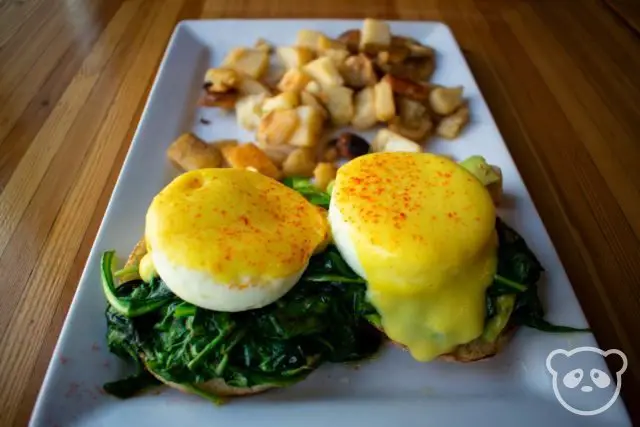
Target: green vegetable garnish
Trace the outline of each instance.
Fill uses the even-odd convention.
[[[497,273],[494,278],[493,284],[487,289],[487,318],[483,335],[486,340],[495,339],[508,323],[519,326],[526,326],[546,332],[582,332],[590,330],[565,326],[554,325],[544,320],[544,310],[537,292],[537,284],[540,278],[543,268],[522,237],[498,218],[496,224],[499,241]],[[507,295],[511,298],[502,298]],[[498,334],[494,333],[499,328]]]
[[[304,196],[307,200],[315,205],[328,209],[330,200],[330,193],[324,191],[318,188],[307,178],[295,177],[288,177],[282,181],[285,185],[295,190]]]
[[[323,253],[315,256],[310,261],[316,272],[298,283],[291,291],[274,303],[261,309],[235,313],[216,312],[191,305],[170,292],[159,277],[146,284],[140,278],[114,287],[110,268],[113,251],[106,252],[103,257],[103,287],[109,303],[106,314],[108,327],[107,340],[111,351],[135,364],[138,368],[136,375],[105,386],[105,390],[119,397],[127,397],[146,387],[158,383],[146,371],[191,391],[207,394],[197,385],[219,377],[231,386],[246,387],[265,384],[284,385],[300,381],[322,363],[360,360],[374,354],[382,343],[381,335],[365,321],[365,316],[374,315],[376,310],[367,302],[365,282],[349,269],[332,246]],[[219,397],[206,394],[207,398],[217,401]]]
[[[484,186],[487,186],[500,180],[500,177],[486,161],[483,156],[475,155],[460,162],[459,164],[470,172],[481,181]]]

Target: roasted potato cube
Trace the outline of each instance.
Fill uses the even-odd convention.
[[[377,49],[384,50],[389,47],[391,40],[391,32],[388,23],[374,19],[368,18],[364,20],[361,34],[360,43],[360,50],[364,52],[368,51],[373,47]]]
[[[303,70],[308,74],[323,87],[340,86],[344,83],[344,81],[332,59],[328,57],[321,57],[303,66]]]
[[[184,171],[188,171],[205,168],[216,168],[221,166],[222,162],[222,157],[218,148],[212,145],[206,143],[191,133],[185,133],[177,138],[167,149],[167,157],[171,162]]]
[[[413,141],[406,138],[387,129],[381,129],[376,136],[371,144],[371,151],[376,152],[421,152],[421,146]]]
[[[338,70],[349,56],[351,54],[345,49],[328,49],[322,52],[322,56],[330,58],[334,63]]]
[[[232,69],[240,73],[243,73],[255,79],[259,79],[267,69],[269,64],[269,55],[262,50],[247,48],[233,48],[223,61],[223,67]]]
[[[377,120],[384,122],[391,120],[396,115],[395,103],[391,86],[388,80],[383,79],[374,86],[375,94],[375,111]]]
[[[259,38],[256,42],[255,44],[255,48],[259,50],[261,50],[269,54],[273,52],[273,46],[263,38]]]
[[[417,101],[423,101],[427,100],[432,89],[429,84],[416,82],[406,79],[387,74],[382,80],[387,81],[390,85],[393,93]]]
[[[338,40],[330,38],[324,35],[322,35],[318,40],[318,51],[322,53],[326,51],[331,49],[336,50],[347,50],[347,45],[344,43]]]
[[[278,56],[281,60],[287,69],[299,68],[313,60],[314,54],[312,50],[306,47],[295,46],[293,47],[279,47],[276,51]]]
[[[435,113],[446,116],[451,114],[461,106],[463,102],[462,94],[464,89],[461,85],[457,87],[450,88],[442,87],[437,87],[432,90],[429,95],[429,104]]]
[[[290,153],[289,155],[283,163],[282,167],[284,175],[288,177],[294,176],[309,177],[313,176],[313,172],[316,166],[314,151],[309,148],[298,148]]]
[[[263,112],[262,107],[266,97],[263,93],[256,95],[250,95],[240,98],[236,104],[236,117],[238,125],[243,128],[254,132],[259,126]]]
[[[378,80],[373,67],[373,64],[369,58],[362,54],[351,56],[346,59],[340,68],[340,72],[345,82],[345,85],[354,88],[361,88],[367,86],[372,86],[376,84]]]
[[[258,145],[263,151],[271,160],[276,166],[281,167],[283,163],[291,152],[297,148],[287,144],[284,145],[268,146],[262,146]]]
[[[272,178],[277,179],[281,178],[281,172],[277,167],[261,149],[252,143],[238,145],[225,150],[223,153],[227,162],[232,168],[239,169],[251,169],[261,173]]]
[[[337,86],[335,87],[328,87],[324,89],[321,98],[329,113],[332,123],[337,126],[341,126],[346,125],[350,122],[354,115],[353,90],[343,86]]]
[[[433,124],[429,116],[425,115],[419,122],[407,122],[399,116],[392,119],[389,123],[389,129],[394,132],[404,137],[417,142],[423,141],[433,128]]]
[[[402,97],[396,98],[397,109],[401,118],[405,121],[410,123],[420,121],[424,116],[428,114],[428,109],[421,103],[408,98]]]
[[[230,91],[237,88],[240,82],[240,77],[236,71],[232,69],[218,68],[211,68],[206,71],[204,87],[208,92],[223,93]]]
[[[318,31],[302,29],[297,32],[296,46],[302,46],[314,50],[314,51],[319,49],[321,39],[326,38],[324,34]]]
[[[295,92],[284,92],[280,94],[270,98],[266,99],[263,104],[262,109],[263,114],[267,114],[272,111],[277,110],[288,110],[296,108],[299,104],[299,95]]]
[[[257,136],[258,142],[263,146],[277,145],[286,144],[298,126],[299,122],[298,115],[296,110],[275,110],[263,116],[258,129]]]
[[[225,155],[225,151],[230,149],[238,145],[238,141],[233,139],[225,139],[221,140],[217,140],[210,143],[210,145],[211,145],[217,148],[222,154],[223,162],[223,166],[230,166],[227,162],[226,164]]]
[[[221,108],[225,110],[231,110],[234,108],[237,101],[239,97],[239,93],[233,92],[221,93],[205,92],[198,102],[199,105],[206,107],[212,107]]]
[[[271,92],[269,88],[262,83],[246,75],[242,75],[239,82],[238,91],[241,95],[256,95],[263,94],[266,96],[270,96]]]
[[[278,84],[278,89],[283,92],[298,92],[302,91],[311,80],[311,77],[304,72],[300,69],[296,68],[290,68],[284,75]]]
[[[318,163],[313,172],[315,186],[324,191],[329,183],[336,178],[337,169],[332,163],[328,163],[322,162],[323,163]]]
[[[287,142],[291,145],[302,147],[315,147],[319,141],[322,129],[323,119],[321,112],[317,109],[311,106],[299,106],[294,110],[298,118],[298,126]]]
[[[401,97],[396,100],[399,115],[389,122],[389,129],[394,132],[399,134],[413,141],[422,141],[429,134],[433,127],[433,124],[427,112],[427,108],[422,104],[416,101]]]
[[[447,139],[454,139],[460,134],[465,125],[469,122],[470,116],[468,105],[464,105],[452,114],[443,118],[438,124],[436,130],[436,134]]]
[[[324,107],[316,97],[316,96],[303,90],[300,94],[301,105],[305,105],[313,107],[317,109],[321,113],[323,120],[329,119],[329,114],[325,107]]]
[[[318,82],[311,80],[306,86],[304,90],[308,92],[317,96],[320,96],[322,92],[322,88]]]
[[[354,115],[351,121],[352,124],[355,128],[363,130],[373,127],[377,121],[375,105],[375,90],[373,86],[366,87],[360,91],[355,95],[354,110]]]

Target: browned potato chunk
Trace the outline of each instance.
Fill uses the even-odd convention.
[[[176,139],[167,150],[167,156],[171,162],[184,171],[188,171],[205,168],[216,168],[221,166],[222,162],[222,157],[218,148],[212,145],[207,144],[192,133],[185,133]]]
[[[290,153],[297,148],[288,144],[278,145],[264,145],[257,143],[258,146],[276,166],[281,167],[283,163]]]
[[[298,117],[298,125],[296,129],[290,137],[288,141],[290,145],[302,147],[313,147],[318,144],[322,130],[323,120],[323,116],[319,110],[311,106],[302,105],[293,110]]]
[[[246,75],[241,75],[240,80],[238,87],[238,92],[242,95],[258,95],[262,94],[267,96],[271,96],[271,90],[261,82],[250,77]]]
[[[267,70],[269,61],[268,54],[262,50],[247,48],[233,48],[223,61],[223,67],[232,69],[240,73],[243,73],[255,79],[259,79],[264,73]]]
[[[257,171],[266,176],[276,179],[281,178],[281,172],[277,167],[262,150],[252,143],[238,145],[224,150],[223,153],[227,162],[232,168],[239,169],[249,169]]]
[[[238,141],[231,139],[224,139],[222,140],[217,140],[212,142],[211,145],[217,148],[222,154],[223,162],[222,166],[231,167],[225,160],[225,155],[226,151],[238,145]]]
[[[299,122],[298,115],[296,110],[275,110],[263,116],[258,128],[257,137],[259,143],[264,146],[286,144],[298,126]]]
[[[273,52],[273,46],[264,39],[263,38],[259,38],[256,42],[255,44],[255,48],[259,50],[261,50],[269,54]]]
[[[322,162],[323,163],[318,163],[313,172],[315,184],[315,186],[324,191],[329,183],[336,178],[337,169],[332,163],[328,163]]]
[[[223,93],[236,89],[240,82],[240,77],[236,71],[232,69],[218,68],[211,68],[206,71],[204,87],[208,92]]]
[[[302,91],[300,94],[300,100],[302,105],[307,105],[315,108],[321,113],[323,120],[329,119],[329,113],[316,97],[316,96],[306,91]]]
[[[314,54],[312,50],[306,47],[295,46],[293,47],[279,47],[276,51],[278,56],[287,69],[299,68],[313,60]]]
[[[324,88],[332,86],[341,86],[344,82],[344,81],[335,64],[329,57],[321,57],[303,66],[303,70],[308,74]]]
[[[346,44],[338,40],[332,39],[323,35],[318,39],[318,51],[324,54],[327,50],[347,50]]]
[[[263,104],[266,98],[264,94],[260,94],[258,95],[250,95],[240,98],[236,104],[236,117],[238,125],[243,128],[251,131],[255,131],[259,125],[263,114],[262,109]]]
[[[470,116],[468,105],[464,105],[451,115],[444,117],[439,123],[436,129],[436,134],[447,139],[454,139],[460,134],[465,125],[469,122]]]
[[[373,68],[373,64],[369,58],[362,54],[352,56],[346,59],[340,68],[340,72],[345,82],[345,85],[354,88],[361,88],[367,86],[371,86],[377,84],[377,77]]]
[[[433,123],[429,117],[425,115],[419,122],[406,122],[400,116],[396,117],[389,122],[389,129],[394,132],[413,141],[421,142],[427,136],[433,127]]]
[[[334,63],[338,70],[349,56],[351,54],[345,49],[326,49],[322,54],[322,56],[330,58]]]
[[[360,50],[364,52],[369,51],[373,46],[377,50],[386,50],[389,46],[391,42],[391,34],[389,25],[386,22],[374,19],[368,18],[364,20],[360,40]]]
[[[399,116],[395,117],[389,124],[389,129],[413,141],[421,141],[429,134],[433,127],[433,123],[427,113],[427,109],[423,104],[401,96],[397,101]]]
[[[377,120],[385,122],[391,120],[395,115],[396,111],[392,88],[387,79],[383,79],[374,86],[375,110]]]
[[[377,122],[375,102],[375,90],[373,86],[370,86],[363,89],[355,95],[354,108],[354,115],[351,121],[352,124],[355,128],[363,130],[373,127]]]
[[[283,92],[298,92],[302,91],[311,80],[311,77],[304,72],[300,69],[296,68],[290,68],[284,75],[278,84],[278,89]]]
[[[267,114],[272,111],[277,110],[288,110],[296,108],[300,103],[299,96],[297,92],[283,92],[273,97],[269,98],[265,100],[262,106],[262,110],[263,114]]]
[[[311,177],[315,168],[316,164],[314,153],[312,149],[308,148],[299,148],[291,152],[291,153],[284,162],[282,166],[284,175],[288,177],[294,176]]]
[[[304,90],[316,96],[320,96],[322,92],[322,88],[319,83],[313,80],[306,85],[306,86]]]
[[[415,82],[410,80],[387,74],[383,79],[389,83],[394,94],[418,101],[423,101],[427,100],[431,91],[431,86],[427,84]]]
[[[215,93],[205,92],[203,96],[200,99],[198,103],[200,106],[221,108],[226,110],[230,110],[234,109],[236,103],[239,98],[239,94],[235,92],[219,93]]]
[[[326,38],[324,34],[318,31],[312,30],[303,29],[298,31],[297,35],[296,44],[298,46],[302,46],[311,49],[315,51],[319,48],[321,39]]]
[[[463,91],[462,85],[457,87],[450,88],[440,87],[435,88],[430,92],[429,99],[429,103],[433,111],[438,114],[446,116],[452,113],[462,105],[463,101],[462,95]]]
[[[372,152],[413,152],[417,153],[422,151],[421,146],[415,142],[408,139],[388,129],[380,129],[378,133],[371,144],[371,148]]]
[[[334,125],[339,126],[347,125],[353,117],[354,113],[353,90],[343,86],[337,86],[335,87],[329,87],[325,88],[322,94],[322,99],[328,111]]]

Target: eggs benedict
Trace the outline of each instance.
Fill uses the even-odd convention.
[[[109,305],[106,312],[108,346],[113,353],[134,363],[139,369],[134,376],[106,384],[104,390],[118,397],[128,397],[158,381],[175,388],[219,402],[221,397],[252,394],[298,382],[323,363],[363,359],[378,349],[382,337],[363,319],[374,311],[365,298],[366,290],[363,282],[349,277],[340,280],[345,273],[333,260],[338,256],[335,247],[327,248],[328,226],[326,210],[316,207],[296,191],[270,178],[251,171],[230,169],[200,169],[181,174],[156,195],[147,211],[144,241],[135,247],[124,270],[113,272],[114,251],[103,253],[101,269],[103,289]]]
[[[145,234],[149,254],[158,273],[172,292],[187,302],[212,310],[235,312],[263,307],[279,299],[297,283],[305,269],[312,254],[328,235],[328,227],[325,215],[298,193],[269,178],[255,172],[233,169],[202,169],[185,173],[166,186],[153,200],[147,212]]]
[[[459,346],[473,341],[482,334],[485,322],[485,294],[496,272],[498,260],[498,242],[495,229],[496,215],[490,195],[478,179],[458,164],[444,157],[426,153],[376,153],[357,158],[339,169],[333,190],[329,213],[332,235],[338,249],[351,268],[367,281],[369,299],[380,315],[382,329],[391,339],[407,348],[416,360],[428,361],[453,351]]]

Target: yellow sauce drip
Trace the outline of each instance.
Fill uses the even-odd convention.
[[[485,292],[491,282],[497,266],[497,239],[495,233],[495,210],[488,192],[475,177],[449,159],[430,154],[380,153],[361,157],[350,162],[339,170],[333,197],[344,221],[349,224],[350,237],[367,279],[370,299],[381,315],[384,330],[391,339],[406,346],[417,361],[428,361],[478,337],[482,333],[485,315]]]

